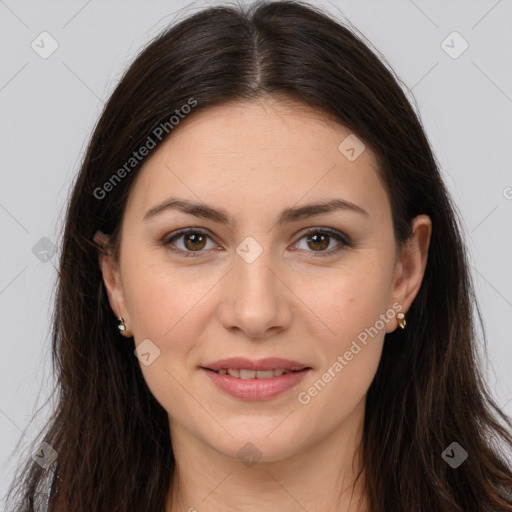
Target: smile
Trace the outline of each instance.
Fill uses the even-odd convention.
[[[216,370],[201,368],[202,372],[207,376],[217,389],[233,397],[248,401],[261,401],[271,399],[297,386],[311,369],[310,367],[299,370],[285,370],[281,369],[269,370],[224,369]]]
[[[292,370],[280,369],[263,370],[237,369],[233,369],[221,369],[216,372],[222,375],[228,375],[232,377],[246,380],[247,379],[267,379],[280,376],[286,373],[292,373]]]

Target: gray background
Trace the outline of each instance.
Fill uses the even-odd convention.
[[[0,0],[0,141],[1,147],[0,226],[2,242],[0,266],[1,364],[0,429],[0,490],[3,497],[22,450],[27,450],[50,411],[44,407],[30,426],[28,421],[48,397],[52,379],[49,348],[53,290],[59,254],[52,254],[52,246],[60,240],[65,204],[84,149],[104,101],[137,51],[166,25],[215,2],[123,1],[28,1]],[[489,385],[499,403],[512,416],[512,348],[510,332],[512,305],[511,237],[512,203],[512,166],[510,159],[512,132],[512,0],[449,1],[443,0],[346,1],[318,2],[342,20],[342,12],[383,54],[412,91],[423,123],[464,222],[464,231],[489,344],[487,371]],[[46,30],[58,44],[56,52],[44,59],[30,46],[34,40],[40,52],[51,48],[48,36],[39,36]],[[450,34],[455,31],[470,45],[460,56],[464,40]]]

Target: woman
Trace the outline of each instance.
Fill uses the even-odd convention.
[[[45,435],[41,454],[53,461],[43,465],[30,459],[18,484],[18,509],[35,511],[40,501],[48,511],[114,511],[315,510],[353,512],[512,511],[511,423],[487,392],[475,354],[474,294],[456,215],[421,124],[392,73],[357,36],[317,8],[298,2],[254,3],[250,8],[218,7],[203,10],[164,32],[137,57],[111,96],[93,134],[69,204],[61,258],[52,347],[59,380],[59,403]]]

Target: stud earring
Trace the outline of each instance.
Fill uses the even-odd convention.
[[[399,319],[399,324],[398,324],[400,328],[404,329],[406,325],[406,322],[404,313],[401,313],[401,312],[397,314],[397,318]]]
[[[126,330],[125,319],[121,317],[119,317],[118,319],[117,317],[118,325],[117,327],[120,332],[121,332]]]

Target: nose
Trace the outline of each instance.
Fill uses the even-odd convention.
[[[247,262],[237,254],[234,260],[234,266],[226,277],[222,298],[218,311],[221,323],[227,329],[233,332],[240,331],[244,333],[246,337],[259,340],[266,339],[283,330],[288,329],[292,318],[292,292],[287,285],[282,270],[280,272],[276,265],[272,265],[270,251],[264,251],[255,261]]]

